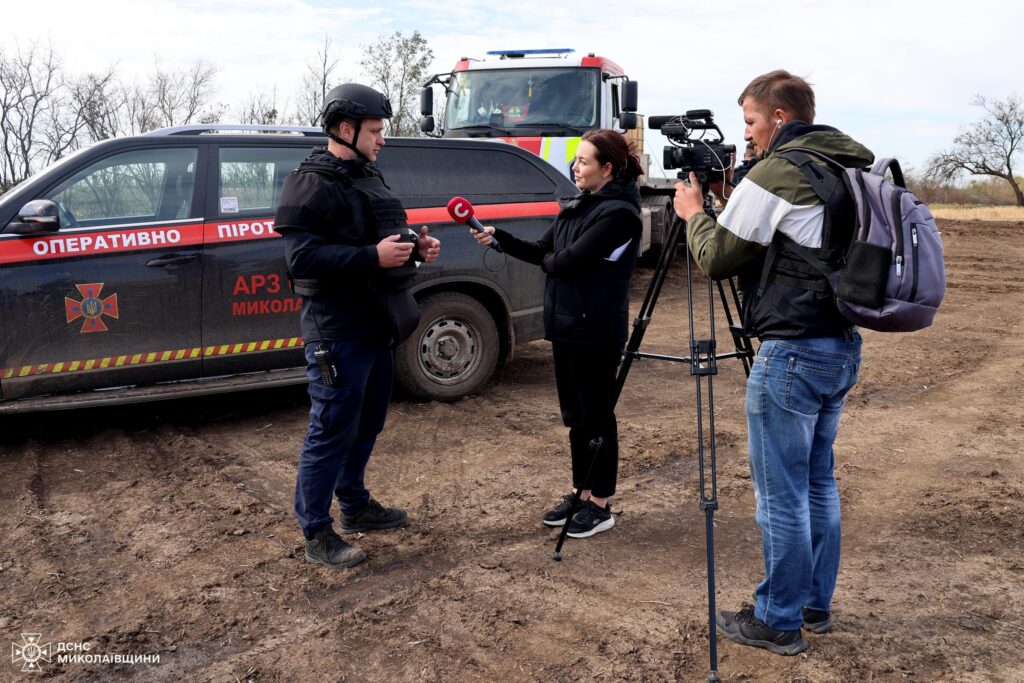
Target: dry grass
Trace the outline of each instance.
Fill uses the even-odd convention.
[[[1024,207],[1010,206],[981,206],[946,204],[929,204],[929,208],[937,219],[961,220],[1000,221],[1024,221]]]

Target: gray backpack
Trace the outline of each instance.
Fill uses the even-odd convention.
[[[811,168],[812,158],[824,161],[841,179],[856,212],[853,237],[838,268],[831,267],[811,250],[802,247],[794,251],[825,276],[834,295],[839,312],[850,322],[869,329],[886,332],[909,332],[924,329],[931,324],[944,295],[946,283],[942,241],[934,219],[927,206],[906,189],[901,169],[896,159],[880,159],[868,170],[844,167],[837,161],[822,153],[807,148],[788,148],[775,153],[799,166],[823,202],[834,201],[831,187]],[[892,182],[885,178],[886,170],[892,171]]]

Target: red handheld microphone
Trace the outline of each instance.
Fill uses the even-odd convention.
[[[454,197],[447,203],[447,210],[450,216],[455,222],[466,225],[479,232],[484,232],[484,227],[474,215],[474,209],[471,203],[462,197]],[[490,246],[500,253],[504,251],[492,234]]]

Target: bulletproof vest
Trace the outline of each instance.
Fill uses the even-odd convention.
[[[406,213],[400,199],[394,195],[378,174],[357,178],[337,167],[316,167],[295,171],[315,173],[339,182],[352,216],[351,225],[337,227],[346,233],[344,237],[338,236],[340,241],[358,241],[368,246],[374,245],[386,237],[397,234],[406,239],[416,242],[416,233],[409,228]],[[381,269],[370,284],[374,289],[395,289],[405,287],[415,274],[416,264],[412,260],[397,268]],[[295,292],[304,296],[313,296],[324,293],[332,283],[314,279],[294,279]]]
[[[310,168],[305,172],[314,172],[339,182],[352,214],[352,225],[338,226],[338,230],[344,229],[350,239],[354,236],[368,246],[377,244],[382,239],[397,234],[402,236],[402,241],[416,241],[417,234],[409,228],[406,213],[400,199],[390,190],[374,167],[370,166],[371,176],[355,178],[340,167],[322,167]],[[408,337],[418,324],[419,308],[408,289],[416,272],[417,263],[412,259],[397,268],[378,269],[367,283],[387,312],[395,328],[396,343]],[[294,279],[293,284],[295,292],[306,297],[329,294],[345,284],[316,279]]]

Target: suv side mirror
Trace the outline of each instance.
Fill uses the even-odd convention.
[[[623,85],[622,102],[621,109],[625,112],[636,112],[638,107],[638,83],[634,80],[626,80]]]
[[[43,199],[31,200],[24,205],[17,215],[8,225],[8,231],[15,234],[27,235],[58,232],[60,226],[59,209],[54,201]]]

